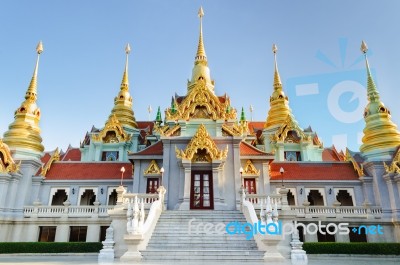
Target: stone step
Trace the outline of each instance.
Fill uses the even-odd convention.
[[[228,249],[231,250],[233,249],[238,250],[244,250],[242,249],[251,250],[258,250],[257,245],[255,244],[248,245],[244,246],[243,244],[233,244],[225,245],[227,244],[216,243],[212,244],[208,242],[206,243],[198,243],[190,242],[190,244],[188,243],[178,243],[158,244],[152,243],[147,246],[146,250],[150,250],[171,249],[194,250],[199,250],[211,248],[213,249],[224,250]]]
[[[173,249],[169,250],[146,250],[141,252],[145,260],[236,260],[248,260],[246,261],[252,260],[259,261],[264,257],[264,252],[256,250],[215,250],[211,249],[195,250],[190,250]]]

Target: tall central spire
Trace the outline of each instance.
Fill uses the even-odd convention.
[[[277,47],[274,43],[272,49],[274,56],[274,83],[273,85],[275,90],[280,89],[278,88],[282,89],[282,85],[278,69],[277,62],[277,54],[276,56],[278,49]]]
[[[207,57],[204,46],[203,33],[203,22],[204,12],[201,6],[198,12],[198,15],[200,22],[199,38],[197,50],[195,58],[194,66],[192,72],[192,77],[188,84],[188,91],[200,80],[206,84],[209,89],[213,92],[214,90],[214,81],[211,80],[210,71],[208,67]]]
[[[43,51],[43,47],[42,42],[39,42],[36,48],[37,58],[33,74],[29,85],[25,95],[25,100],[17,110],[15,111],[14,122],[9,125],[9,130],[4,135],[4,141],[10,148],[16,158],[23,158],[29,156],[33,156],[37,158],[40,158],[44,149],[42,143],[42,139],[40,135],[40,131],[39,123],[41,114],[36,102],[37,100],[37,80],[40,55]]]
[[[115,97],[114,102],[114,106],[112,110],[109,118],[115,115],[119,122],[124,126],[132,127],[133,128],[137,128],[137,124],[135,120],[134,113],[132,109],[133,101],[129,91],[128,68],[128,57],[131,51],[130,45],[127,43],[125,50],[126,55],[126,59],[124,71],[121,84],[120,90],[117,97]]]
[[[196,55],[195,60],[196,63],[200,62],[204,62],[207,63],[207,59],[205,50],[204,45],[203,38],[202,19],[204,15],[204,11],[203,10],[201,6],[198,12],[198,15],[200,19],[200,31],[199,38],[198,47]]]

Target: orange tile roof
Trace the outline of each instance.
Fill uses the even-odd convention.
[[[358,176],[350,162],[336,162],[332,163],[320,162],[309,162],[311,163],[303,162],[278,162],[276,163],[274,162],[270,164],[271,166],[271,171],[270,173],[271,179],[280,180],[282,177],[279,171],[282,166],[284,170],[283,180],[320,180],[322,181],[327,180],[358,180]]]
[[[156,143],[136,153],[131,154],[133,155],[163,155],[163,144],[161,140]]]
[[[264,152],[249,144],[243,141],[240,144],[240,155],[243,156],[266,156],[271,155],[271,154]]]
[[[51,157],[50,153],[49,152],[45,152],[44,156],[41,158],[41,162],[45,165],[49,160]]]
[[[337,152],[331,148],[325,148],[323,151],[322,156],[322,160],[325,161],[344,161],[339,157]]]
[[[79,148],[68,148],[68,149],[64,155],[62,156],[60,160],[63,161],[81,161],[81,152]]]
[[[46,180],[94,180],[119,179],[121,178],[121,174],[120,170],[122,166],[125,167],[125,172],[124,177],[131,178],[132,172],[132,163],[110,162],[54,162],[46,175]]]

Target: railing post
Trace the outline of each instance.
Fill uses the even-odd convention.
[[[290,210],[290,208],[288,202],[287,195],[289,191],[289,190],[284,187],[282,187],[279,191],[279,192],[281,195],[281,200],[282,210]]]
[[[117,194],[117,201],[116,205],[122,205],[123,203],[123,195],[125,191],[125,190],[123,186],[119,186],[116,190]]]
[[[62,204],[65,206],[64,210],[64,214],[67,215],[68,215],[69,211],[69,207],[71,204],[69,201],[69,200],[66,201]]]
[[[99,214],[99,208],[100,202],[96,200],[93,204],[95,207],[93,215],[94,216],[96,215],[98,218]]]

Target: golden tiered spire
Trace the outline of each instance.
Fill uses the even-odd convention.
[[[204,47],[203,34],[202,19],[205,14],[201,6],[198,12],[198,14],[200,21],[200,26],[199,39],[198,46],[195,58],[194,66],[192,72],[192,77],[188,84],[189,91],[199,80],[206,83],[208,88],[212,91],[214,90],[214,83],[211,79],[210,73],[210,69],[208,68],[208,64],[205,49]]]
[[[364,41],[362,41],[361,50],[364,54],[366,63],[367,75],[367,89],[368,103],[365,109],[364,116],[365,121],[364,136],[362,139],[363,144],[361,145],[360,150],[369,160],[374,160],[379,159],[381,155],[385,155],[393,152],[400,144],[400,134],[397,129],[397,127],[391,120],[390,112],[380,100],[379,94],[371,74],[367,56],[368,47]]]
[[[43,52],[43,46],[41,40],[36,47],[37,57],[36,63],[32,78],[25,96],[25,100],[15,112],[14,122],[9,125],[9,130],[5,132],[3,141],[9,146],[11,151],[15,153],[15,152],[22,149],[25,155],[29,152],[34,154],[39,157],[43,151],[42,139],[40,135],[39,120],[40,122],[40,110],[36,104],[37,98],[37,78],[40,54]]]
[[[137,128],[137,124],[135,120],[134,113],[132,109],[132,98],[129,92],[128,68],[128,56],[131,50],[130,46],[128,43],[125,49],[126,57],[126,61],[120,91],[118,95],[114,100],[114,106],[110,115],[110,117],[115,115],[121,125],[130,127]]]
[[[278,69],[277,60],[277,54],[278,48],[274,43],[272,49],[274,56],[274,79],[273,84],[274,90],[272,95],[270,98],[270,111],[269,109],[267,120],[263,128],[278,128],[287,122],[289,116],[295,121],[292,115],[291,110],[289,106],[288,98],[283,91],[282,84]]]

